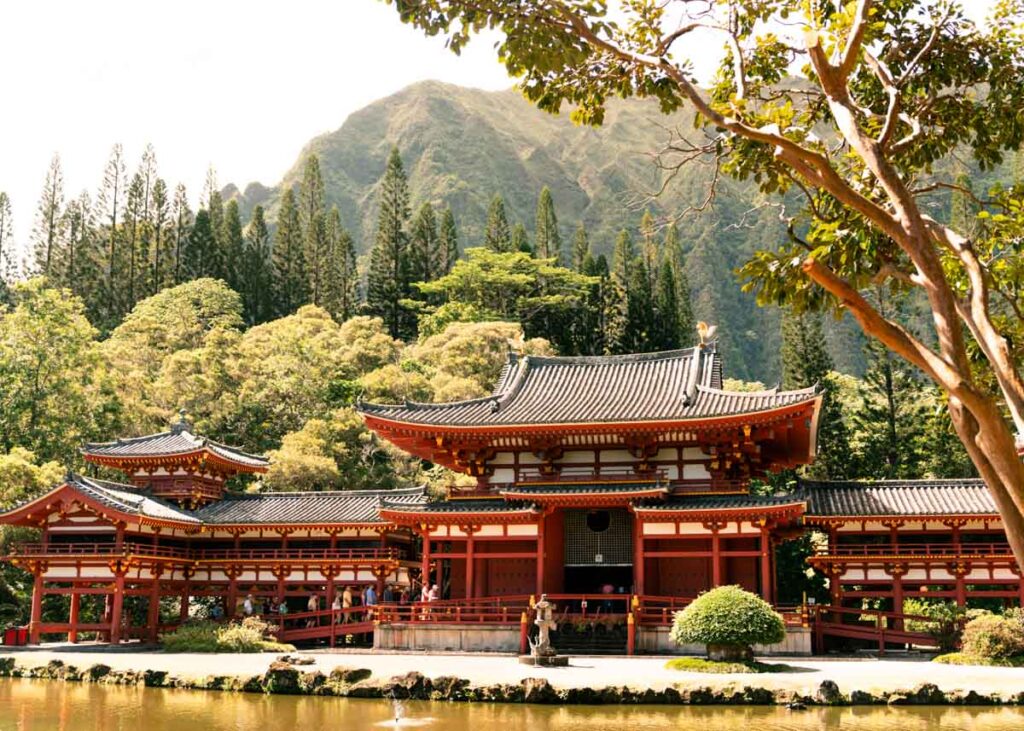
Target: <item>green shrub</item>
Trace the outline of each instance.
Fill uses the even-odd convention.
[[[962,653],[968,657],[998,660],[1024,655],[1024,626],[1013,617],[987,614],[975,618],[968,622],[964,628],[962,636]]]
[[[969,656],[961,652],[955,652],[936,656],[932,661],[941,664],[957,665],[978,666],[1019,667],[1024,667],[1024,657],[1000,658],[985,658]]]
[[[714,659],[741,659],[751,656],[751,645],[776,643],[785,640],[785,627],[781,616],[764,600],[738,586],[722,586],[702,594],[687,607],[675,615],[670,635],[671,639],[679,645],[696,643],[708,645],[708,655]]]
[[[295,649],[290,645],[277,643],[270,634],[273,626],[255,617],[248,617],[238,624],[234,622],[224,625],[206,621],[190,622],[160,637],[164,650],[171,652],[221,652],[242,653],[265,652],[287,652]]]
[[[927,620],[909,619],[904,622],[906,631],[927,633],[934,638],[942,651],[949,652],[955,649],[959,643],[964,620],[969,617],[969,611],[950,601],[932,601],[925,599],[908,598],[904,600],[903,614],[919,615],[927,618]]]

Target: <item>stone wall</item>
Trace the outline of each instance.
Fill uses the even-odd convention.
[[[682,655],[705,655],[707,649],[702,645],[691,645],[677,646],[669,637],[670,626],[652,628],[646,627],[639,629],[637,635],[637,652],[647,654]],[[765,646],[757,645],[753,648],[756,655],[808,656],[812,654],[811,638],[811,629],[799,627],[787,627],[786,639],[780,643]]]
[[[474,626],[463,624],[423,624],[391,623],[378,625],[374,633],[374,649],[390,650],[444,651],[489,652],[514,653],[519,651],[520,624]]]

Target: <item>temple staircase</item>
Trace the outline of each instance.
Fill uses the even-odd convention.
[[[814,630],[814,654],[823,654],[830,650],[874,649],[882,656],[889,649],[939,649],[937,637],[945,631],[937,620],[925,616],[883,611],[820,605],[814,608],[812,623]]]

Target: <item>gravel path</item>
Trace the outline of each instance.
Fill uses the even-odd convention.
[[[844,694],[856,690],[875,692],[908,689],[925,682],[934,683],[944,691],[960,690],[1007,696],[1024,692],[1024,669],[950,666],[907,659],[880,660],[876,659],[766,658],[766,662],[784,662],[794,667],[794,672],[767,674],[730,674],[716,675],[666,670],[664,657],[572,657],[570,668],[535,668],[518,664],[513,657],[503,655],[427,654],[378,654],[374,653],[316,651],[296,653],[315,659],[314,667],[325,673],[338,666],[369,668],[377,678],[417,671],[431,677],[446,675],[472,679],[473,684],[516,683],[527,677],[546,677],[556,688],[622,686],[659,689],[670,685],[722,687],[728,685],[747,685],[812,694],[824,679],[835,681]],[[160,670],[183,676],[262,674],[278,654],[175,654],[122,648],[114,650],[93,646],[44,645],[40,648],[3,648],[0,656],[14,656],[18,664],[28,666],[44,664],[55,659],[83,668],[94,663],[103,663],[120,670]]]

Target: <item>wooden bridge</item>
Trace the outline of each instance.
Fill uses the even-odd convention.
[[[874,610],[828,606],[815,606],[812,616],[812,625],[814,629],[814,650],[817,655],[826,652],[828,639],[865,641],[876,647],[879,654],[884,655],[890,646],[939,649],[937,637],[943,630],[941,621],[926,616]],[[925,631],[906,629],[908,623],[929,629]]]

